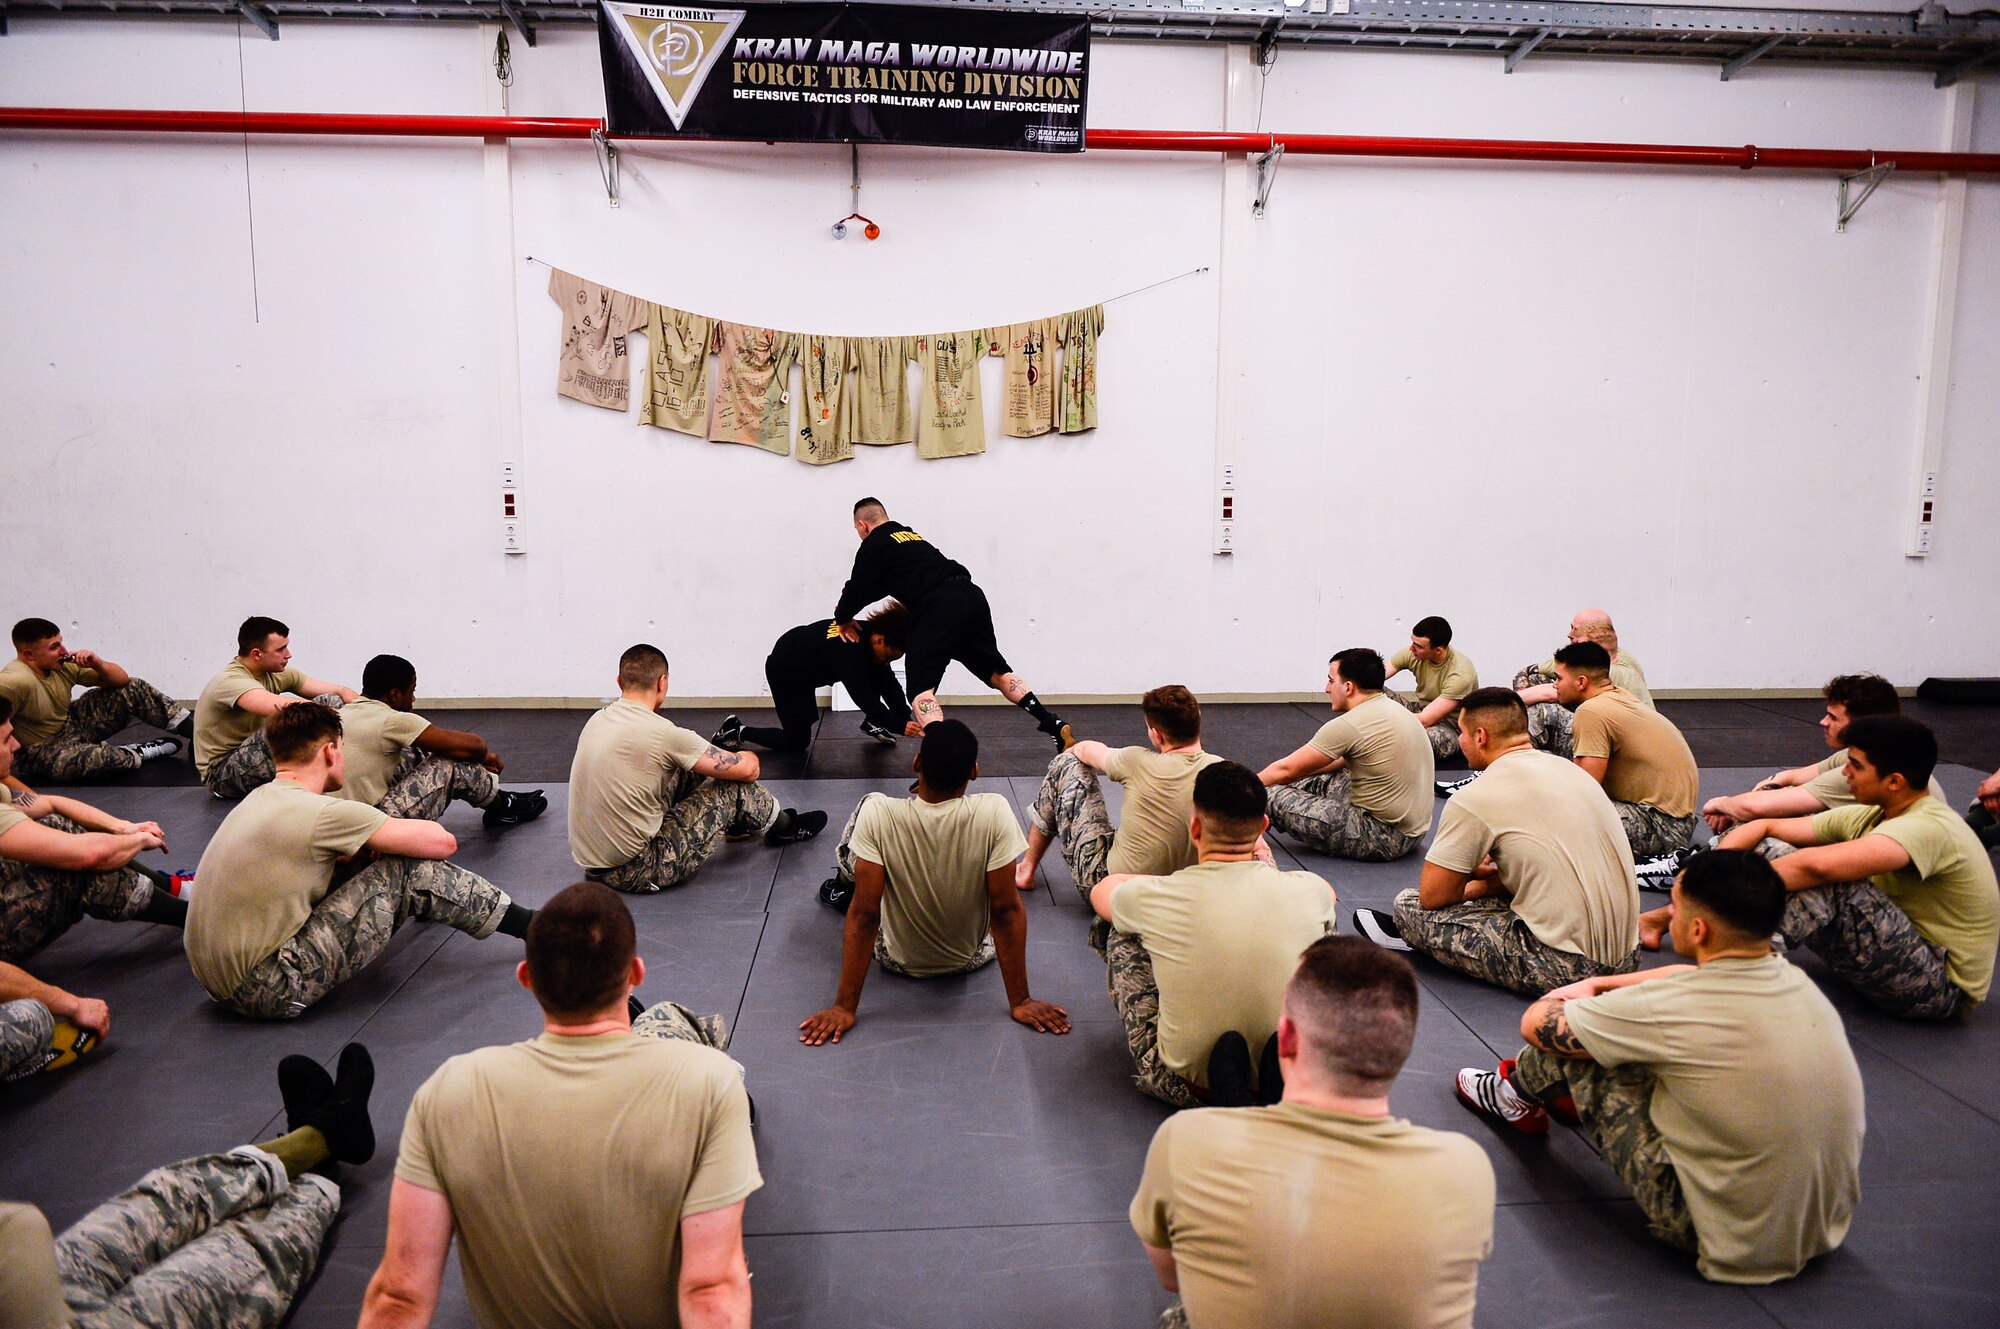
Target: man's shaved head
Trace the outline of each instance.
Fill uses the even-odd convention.
[[[1617,635],[1608,611],[1600,608],[1589,608],[1577,612],[1570,625],[1569,635],[1571,642],[1590,641],[1603,646],[1615,656],[1617,649]]]

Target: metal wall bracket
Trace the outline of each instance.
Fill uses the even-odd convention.
[[[1767,55],[1781,44],[1782,37],[1774,36],[1763,40],[1742,53],[1730,59],[1723,65],[1720,76],[1722,82],[1729,81],[1749,65]]]
[[[536,30],[515,0],[499,0],[500,10],[507,23],[512,25],[528,46],[534,47],[537,41]]]
[[[1996,48],[1963,60],[1938,71],[1934,79],[1934,88],[1941,90],[1951,87],[1969,74],[2000,58],[2000,48]]]
[[[597,153],[599,166],[611,208],[618,208],[620,204],[618,150],[600,129],[592,131],[592,141]]]
[[[1518,45],[1507,51],[1504,60],[1504,73],[1511,74],[1524,59],[1553,34],[1553,29],[1544,28],[1539,30]]]
[[[1866,170],[1841,177],[1839,183],[1837,233],[1844,233],[1849,222],[1896,167],[1896,163],[1892,161],[1872,166]],[[1851,186],[1858,182],[1862,186],[1858,195],[1850,196]]]
[[[1275,144],[1270,150],[1257,158],[1258,183],[1252,210],[1253,217],[1261,218],[1265,215],[1269,194],[1274,184],[1278,166],[1285,151],[1283,144]]]
[[[268,39],[275,41],[279,39],[279,27],[273,14],[251,0],[235,0],[235,7],[243,16],[251,21]]]

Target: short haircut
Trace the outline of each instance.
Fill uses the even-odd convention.
[[[263,732],[275,763],[290,764],[310,760],[320,745],[340,740],[343,726],[337,710],[328,706],[309,703],[296,703],[283,708],[265,722]]]
[[[19,621],[12,627],[12,643],[17,647],[32,645],[60,635],[61,630],[57,624],[44,618],[30,617]]]
[[[253,614],[240,625],[237,638],[239,655],[248,655],[251,651],[260,649],[272,635],[289,637],[290,629],[285,623],[270,617]]]
[[[1850,719],[1879,715],[1900,715],[1900,699],[1893,685],[1879,675],[1867,673],[1835,676],[1822,688],[1823,694],[1828,703],[1841,705]]]
[[[646,643],[639,643],[628,648],[620,657],[618,679],[621,690],[636,690],[650,688],[670,672],[666,655],[657,647]]]
[[[1301,1059],[1309,1059],[1340,1094],[1375,1097],[1387,1090],[1411,1053],[1418,1016],[1418,987],[1413,967],[1400,956],[1358,937],[1328,935],[1306,947],[1284,993],[1284,1010],[1301,1032]]]
[[[856,519],[879,521],[888,518],[886,508],[878,498],[870,496],[860,499],[855,503],[853,512]]]
[[[1585,640],[1568,644],[1556,651],[1554,658],[1556,662],[1576,672],[1595,677],[1608,676],[1611,663],[1611,653],[1602,645],[1593,641]]]
[[[934,791],[945,792],[962,789],[969,783],[978,758],[978,741],[976,735],[962,721],[943,719],[924,726],[920,749],[923,782]]]
[[[1193,805],[1210,834],[1208,838],[1233,841],[1249,841],[1258,834],[1268,806],[1267,791],[1255,773],[1236,761],[1221,760],[1204,767],[1195,778],[1192,794]]]
[[[1381,691],[1386,683],[1386,666],[1378,651],[1366,647],[1355,647],[1336,652],[1329,661],[1337,667],[1340,678],[1360,690],[1372,692]]]
[[[1462,727],[1468,732],[1476,728],[1484,728],[1492,739],[1504,739],[1522,736],[1529,732],[1526,708],[1519,695],[1510,688],[1483,687],[1469,694],[1461,702]]]
[[[1925,790],[1936,766],[1938,754],[1936,738],[1928,726],[1917,720],[1899,715],[1874,715],[1851,721],[1844,730],[1843,740],[1850,751],[1860,751],[1881,776],[1903,775],[1909,788],[1921,793]]]
[[[368,697],[379,700],[385,697],[389,691],[415,688],[416,672],[412,663],[397,655],[383,654],[371,658],[364,667],[362,675],[362,692]]]
[[[1452,629],[1447,620],[1440,616],[1432,615],[1420,619],[1411,630],[1412,635],[1426,639],[1433,648],[1447,646],[1452,638]]]
[[[1201,714],[1199,701],[1189,689],[1179,683],[1154,688],[1145,693],[1139,701],[1146,723],[1175,745],[1197,741],[1201,734]]]
[[[616,892],[599,883],[585,881],[566,887],[535,912],[525,935],[525,960],[535,997],[545,1012],[558,1018],[593,1015],[614,1005],[623,994],[636,950],[635,926],[629,909]]]
[[[889,648],[901,652],[907,644],[909,625],[908,611],[899,604],[876,613],[858,624],[863,635],[880,635]]]
[[[1778,930],[1787,905],[1788,891],[1772,864],[1763,855],[1751,850],[1717,850],[1700,851],[1686,862],[1678,881],[1683,898],[1746,938],[1765,939]]]

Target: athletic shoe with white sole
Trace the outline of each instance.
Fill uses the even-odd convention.
[[[740,750],[744,741],[743,736],[744,726],[738,714],[727,715],[721,725],[711,736],[710,742],[715,746],[725,751],[735,752]]]
[[[1692,858],[1701,851],[1691,846],[1686,846],[1640,862],[1634,868],[1640,889],[1663,892],[1670,891],[1681,871]]]
[[[778,819],[764,837],[766,843],[775,846],[801,842],[813,838],[824,830],[828,822],[828,814],[822,810],[798,811],[792,809],[783,809]]]
[[[1466,1068],[1460,1070],[1455,1079],[1455,1094],[1468,1108],[1497,1119],[1523,1134],[1539,1136],[1549,1132],[1549,1114],[1543,1107],[1519,1095],[1507,1080],[1514,1064],[1512,1060],[1502,1061],[1497,1071]]]
[[[1402,936],[1391,912],[1364,908],[1354,910],[1353,921],[1358,933],[1367,940],[1384,949],[1405,952],[1411,951],[1412,947]]]
[[[899,735],[887,727],[865,719],[860,726],[862,733],[882,746],[894,746],[898,743]]]
[[[178,737],[167,735],[158,738],[119,745],[121,750],[133,753],[143,763],[175,755],[186,748],[186,742]]]
[[[1472,772],[1458,778],[1447,780],[1436,780],[1435,785],[1437,796],[1448,799],[1456,793],[1470,785],[1478,776],[1479,772]]]
[[[493,804],[485,809],[482,819],[484,826],[491,828],[504,828],[516,826],[539,817],[548,808],[548,801],[543,791],[508,791],[503,790]]]

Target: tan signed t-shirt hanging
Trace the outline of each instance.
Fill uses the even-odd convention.
[[[985,447],[978,363],[991,344],[987,329],[927,335],[916,339],[916,357],[923,373],[918,451],[921,458],[935,459],[984,453]]]
[[[1004,357],[1002,428],[1006,437],[1035,437],[1052,431],[1056,428],[1055,351],[1059,341],[1058,318],[1045,318],[988,330],[993,355]]]
[[[791,450],[789,367],[798,352],[802,338],[774,329],[717,321],[714,339],[720,371],[708,436],[712,441],[748,444],[787,457]]]
[[[874,446],[908,444],[915,436],[908,371],[909,362],[916,357],[915,337],[895,336],[849,338],[852,363],[851,376],[840,404],[845,436],[853,443]]]
[[[1057,427],[1061,433],[1082,432],[1097,427],[1097,389],[1096,374],[1097,340],[1104,327],[1103,305],[1099,304],[1067,314],[1057,321],[1063,353],[1057,396]]]
[[[645,302],[552,267],[548,291],[563,313],[564,336],[559,357],[558,394],[596,406],[621,412],[628,408],[630,389],[629,335],[647,321],[648,308]]]
[[[640,422],[700,437],[704,436],[709,404],[708,356],[714,333],[714,319],[662,305],[650,304],[646,325],[648,344],[647,390],[641,397]]]
[[[805,407],[798,426],[798,459],[809,464],[821,465],[848,459],[852,457],[852,440],[847,431],[850,416],[844,401],[851,391],[853,359],[853,338],[813,335],[804,338],[800,357]]]

